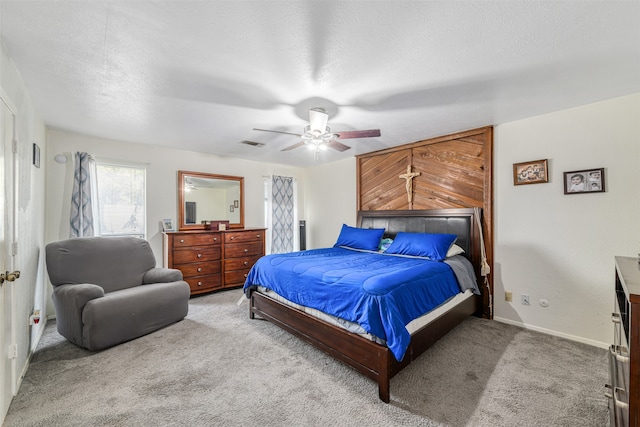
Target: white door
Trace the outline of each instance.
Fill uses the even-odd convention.
[[[2,192],[0,199],[0,218],[2,222],[0,229],[0,274],[2,274],[2,280],[9,276],[9,280],[5,280],[0,286],[0,391],[2,395],[0,401],[0,421],[5,416],[14,394],[14,385],[15,355],[10,354],[10,348],[13,343],[12,300],[13,281],[14,277],[7,273],[13,272],[13,258],[11,249],[14,236],[14,217],[13,213],[14,199],[14,180],[13,169],[14,156],[12,150],[12,142],[14,138],[14,114],[0,97],[0,133],[3,145],[0,149],[0,188]]]

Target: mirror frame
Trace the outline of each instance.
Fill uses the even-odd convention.
[[[240,204],[239,223],[229,223],[229,229],[239,229],[244,228],[244,177],[214,174],[197,172],[185,171],[180,170],[178,173],[178,231],[193,230],[205,230],[205,226],[202,224],[185,224],[185,197],[184,192],[185,176],[193,176],[201,178],[205,178],[222,180],[235,181],[239,183],[240,187]],[[211,218],[213,220],[217,219]]]

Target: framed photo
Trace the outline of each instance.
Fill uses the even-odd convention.
[[[163,231],[173,231],[173,223],[172,219],[163,219],[162,221]]]
[[[605,192],[605,181],[604,168],[598,168],[596,169],[592,169],[573,171],[563,172],[564,184],[564,194],[571,194],[590,193]]]
[[[238,208],[239,206],[239,202],[238,200],[234,200],[234,208]]]
[[[33,165],[38,168],[40,168],[40,150],[39,146],[35,143],[33,143]]]
[[[539,160],[513,164],[514,185],[520,185],[542,183],[548,182],[548,162],[547,159]]]
[[[230,212],[234,212],[234,205],[230,205]]]

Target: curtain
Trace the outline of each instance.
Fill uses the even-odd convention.
[[[271,207],[271,253],[275,254],[280,253],[292,252],[294,248],[295,210],[294,195],[294,181],[292,177],[272,176]]]
[[[92,158],[88,153],[82,152],[75,152],[75,159],[74,180],[71,204],[70,227],[70,237],[86,237],[94,235],[94,230],[92,204],[91,171]]]

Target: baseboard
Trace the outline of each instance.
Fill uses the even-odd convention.
[[[574,341],[605,349],[609,348],[610,344],[587,339],[585,338],[548,329],[526,324],[508,319],[494,316],[493,320],[504,323],[543,333],[550,335],[559,337]]]
[[[20,390],[21,384],[28,370],[34,351],[34,350],[30,348],[25,363],[21,372],[17,380],[16,388],[16,392]],[[44,333],[45,328],[47,323],[47,317],[43,315],[42,319],[44,320],[41,326],[35,339],[35,344],[34,348],[36,348]]]

